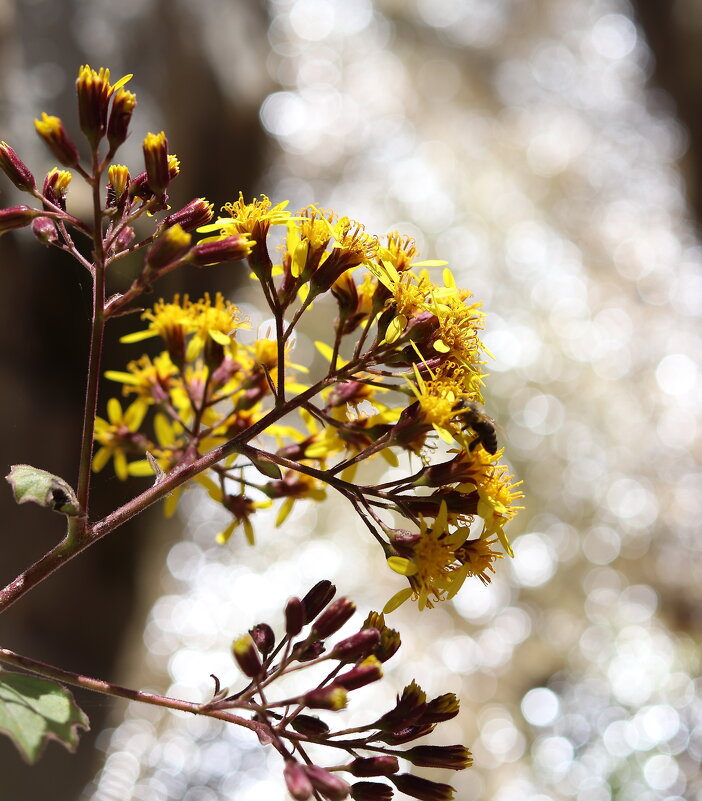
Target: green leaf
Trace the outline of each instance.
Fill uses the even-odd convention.
[[[32,502],[49,509],[70,516],[76,516],[79,512],[79,504],[75,493],[71,486],[61,478],[46,471],[27,465],[21,464],[12,466],[10,473],[5,477],[11,486],[15,500],[18,504]]]
[[[247,452],[247,457],[260,473],[269,478],[276,479],[282,479],[282,473],[278,465],[264,456],[255,456]]]
[[[0,671],[0,732],[9,736],[28,763],[33,764],[38,760],[50,739],[55,739],[73,753],[78,745],[78,728],[89,730],[88,718],[75,702],[71,693],[64,687],[52,681],[24,674]]]

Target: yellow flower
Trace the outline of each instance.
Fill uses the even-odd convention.
[[[485,522],[484,536],[492,534],[496,534],[505,550],[510,556],[514,556],[511,546],[504,532],[504,527],[524,506],[514,506],[515,501],[524,497],[524,493],[517,489],[523,482],[513,482],[513,477],[509,472],[507,465],[496,465],[485,482],[477,487],[479,498],[477,513]]]
[[[127,454],[137,454],[142,456],[150,445],[144,436],[138,433],[146,411],[146,406],[138,400],[133,403],[123,412],[119,401],[114,397],[107,402],[108,421],[96,416],[95,423],[94,438],[101,446],[94,455],[92,462],[92,471],[97,472],[103,469],[109,460],[113,459],[115,472],[120,480],[126,480],[131,473],[131,466],[127,462]]]
[[[165,303],[162,298],[154,305],[153,310],[146,310],[142,315],[142,319],[150,322],[145,330],[134,332],[120,338],[121,343],[133,343],[157,336],[161,337],[164,341],[172,361],[178,368],[182,368],[185,361],[185,345],[186,337],[197,329],[193,313],[193,305],[186,294],[180,301],[180,296],[176,295],[172,303]]]
[[[151,359],[147,354],[137,360],[129,362],[127,366],[127,372],[115,371],[105,371],[105,377],[123,384],[123,394],[136,393],[145,405],[162,403],[169,401],[169,393],[173,386],[173,379],[178,373],[168,354],[164,352]]]
[[[412,557],[392,556],[387,560],[390,568],[399,573],[408,577],[411,586],[393,596],[385,606],[383,612],[387,613],[394,610],[411,597],[418,601],[418,609],[433,608],[434,603],[451,598],[456,594],[471,571],[470,565],[463,564],[457,553],[466,540],[470,532],[469,525],[458,524],[453,532],[449,532],[449,523],[446,502],[442,501],[440,509],[432,526],[429,525],[424,517],[420,515],[420,526],[419,539],[412,547]]]
[[[231,345],[236,330],[249,327],[249,322],[239,316],[239,310],[236,305],[227,300],[218,291],[213,304],[207,292],[203,299],[191,305],[192,321],[195,334],[188,344],[186,352],[186,361],[194,361],[205,349],[207,353],[208,344],[213,342],[222,347]],[[217,363],[221,363],[221,357]]]

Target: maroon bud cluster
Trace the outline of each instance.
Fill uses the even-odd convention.
[[[383,665],[400,647],[399,633],[387,627],[383,615],[372,611],[358,631],[331,644],[326,641],[351,620],[357,607],[345,596],[334,600],[335,588],[329,581],[320,581],[302,598],[290,598],[283,609],[284,634],[278,639],[268,623],[259,623],[232,643],[233,656],[243,674],[251,680],[244,689],[225,698],[219,691],[205,707],[214,710],[253,710],[260,741],[273,745],[285,760],[284,777],[288,791],[294,800],[318,798],[335,801],[351,797],[360,801],[384,801],[393,797],[394,788],[421,801],[442,801],[454,798],[451,786],[399,772],[402,759],[416,767],[460,770],[473,764],[469,750],[461,745],[443,746],[419,745],[403,751],[399,746],[431,733],[437,724],[458,714],[458,702],[453,694],[445,694],[428,701],[424,690],[414,681],[404,688],[392,708],[364,725],[346,729],[333,723],[352,700],[351,694],[383,678]],[[276,680],[294,671],[299,686],[301,672],[308,668],[315,668],[309,689],[294,695],[276,693]],[[312,745],[332,747],[336,762],[329,766],[319,765],[306,750]],[[392,784],[375,781],[346,782],[343,773],[355,778],[389,780]],[[347,753],[348,759],[338,762],[339,751]]]

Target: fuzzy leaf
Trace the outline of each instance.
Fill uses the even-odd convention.
[[[88,718],[75,702],[71,693],[64,687],[52,681],[24,674],[0,671],[0,732],[10,737],[26,761],[32,765],[38,760],[49,740],[55,739],[71,752],[75,751],[78,744],[78,728],[89,730]]]
[[[28,465],[12,465],[10,473],[5,477],[11,486],[15,500],[18,504],[32,502],[49,509],[70,516],[76,516],[79,512],[79,504],[74,491],[68,483],[59,477],[48,472]]]

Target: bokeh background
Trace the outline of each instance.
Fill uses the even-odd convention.
[[[79,63],[109,66],[114,77],[132,71],[139,104],[123,160],[138,167],[142,133],[165,129],[183,168],[171,195],[174,208],[203,193],[218,206],[242,190],[301,205],[315,201],[362,221],[372,233],[396,229],[414,235],[428,258],[448,258],[460,284],[470,288],[489,313],[485,340],[492,354],[486,408],[498,420],[509,460],[525,485],[528,507],[513,527],[516,560],[501,562],[492,586],[466,585],[454,603],[420,615],[408,605],[390,617],[405,641],[388,678],[398,690],[413,677],[430,693],[456,691],[463,700],[462,716],[444,727],[445,741],[470,744],[477,765],[455,778],[460,800],[535,801],[701,800],[702,702],[700,695],[700,452],[702,257],[697,235],[702,142],[702,2],[689,0],[275,0],[0,1],[0,133],[40,174],[53,166],[34,135],[32,121],[42,110],[60,114],[74,132],[73,81]],[[211,691],[210,672],[237,681],[227,648],[232,637],[260,620],[279,621],[283,601],[328,576],[366,612],[401,587],[341,503],[297,509],[289,527],[275,531],[273,514],[263,518],[254,550],[235,537],[226,549],[214,545],[218,511],[193,491],[185,496],[177,526],[165,525],[157,508],[72,563],[2,617],[3,644],[34,657],[138,687],[204,700]],[[79,695],[94,727],[74,757],[52,745],[35,770],[21,765],[8,741],[0,741],[2,799],[73,801],[244,801],[285,799],[279,763],[234,728]],[[75,471],[89,294],[77,268],[20,235],[2,238],[2,420],[5,463],[27,461],[71,478]],[[60,537],[60,525],[34,509],[15,509],[4,492],[2,578],[9,580]],[[159,290],[201,292],[216,282],[258,323],[266,317],[237,265],[181,277]],[[133,491],[106,473],[98,480],[97,510],[106,511]],[[299,337],[295,359],[313,358],[312,343],[328,326],[321,315]],[[105,367],[117,368],[139,354],[116,344],[106,353]],[[382,695],[371,688],[352,712],[389,703],[387,685]],[[6,180],[0,188],[1,205],[19,202]],[[70,196],[75,212],[86,203],[77,185]]]

